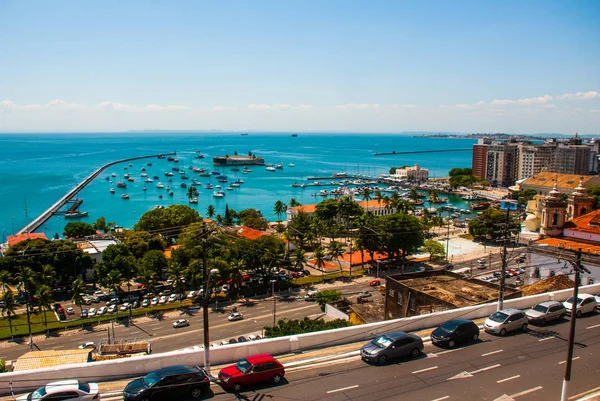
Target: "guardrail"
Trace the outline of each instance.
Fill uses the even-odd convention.
[[[229,345],[211,348],[211,364],[227,364],[253,354],[268,353],[275,355],[327,347],[371,339],[378,334],[391,331],[415,331],[435,327],[448,320],[456,318],[476,319],[490,315],[496,311],[497,303],[487,304],[443,311],[436,313],[374,323],[318,332]],[[105,361],[67,365],[57,367],[0,374],[0,394],[9,394],[9,383],[11,383],[16,394],[37,388],[51,381],[66,379],[82,379],[88,381],[107,381],[144,375],[149,372],[166,366],[182,364],[199,365],[203,364],[203,349],[193,350],[173,351],[164,353]],[[572,295],[572,289],[564,290],[508,300],[504,302],[506,308],[526,309],[538,303],[550,300],[563,301]],[[581,293],[595,294],[600,292],[600,284],[579,287]]]

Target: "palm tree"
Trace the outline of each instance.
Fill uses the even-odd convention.
[[[1,287],[3,291],[6,291],[9,286],[13,281],[13,279],[10,273],[6,270],[2,270],[1,272],[0,270],[0,289]]]
[[[362,199],[366,201],[367,203],[367,210],[368,208],[368,202],[371,198],[371,195],[373,191],[368,187],[364,187],[361,191],[361,193]]]
[[[196,190],[196,188],[192,185],[188,188],[187,195],[188,199],[190,199],[194,197]]]
[[[274,206],[274,210],[273,208],[274,213],[278,216],[278,222],[281,222],[281,215],[287,211],[287,205],[284,204],[281,200],[277,200]]]
[[[42,284],[47,284],[45,285],[52,286],[56,281],[56,272],[53,266],[48,264],[42,267],[42,270],[39,275],[39,279]]]
[[[289,202],[289,206],[292,207],[297,207],[302,205],[294,198],[291,198]]]
[[[37,289],[36,296],[38,300],[39,305],[42,310],[44,319],[44,324],[47,331],[47,317],[46,313],[50,308],[50,303],[52,302],[53,292],[52,288],[44,283]]]
[[[294,252],[295,264],[295,268],[298,270],[302,270],[304,267],[305,262],[306,264],[306,256],[305,251],[300,248],[297,248]]]
[[[106,276],[104,280],[106,284],[106,286],[110,288],[114,292],[115,296],[115,298],[118,298],[118,293],[120,288],[123,281],[123,278],[120,272],[116,270],[111,270]]]
[[[208,205],[207,210],[207,216],[211,219],[215,216],[216,212],[214,205]]]
[[[10,329],[11,336],[14,340],[12,329],[12,317],[16,315],[15,310],[16,306],[12,290],[9,289],[4,291],[1,298],[2,304],[2,315],[6,315],[8,320]]]
[[[318,246],[314,251],[315,265],[322,271],[322,275],[324,275],[324,271],[323,267],[325,266],[325,253],[322,247]]]
[[[409,195],[409,198],[416,202],[419,198],[420,195],[419,194],[415,187],[411,188]]]
[[[83,280],[79,278],[72,282],[72,289],[73,295],[72,299],[73,303],[79,307],[80,309],[80,317],[82,312],[83,299],[83,295],[87,289],[85,284]]]
[[[149,269],[143,269],[141,272],[141,277],[144,281],[146,290],[148,294],[153,293],[155,289],[156,283],[156,274],[153,270]]]
[[[184,285],[183,278],[184,270],[180,264],[176,262],[171,262],[169,269],[169,279],[173,282],[172,286],[175,292],[175,293],[179,294],[183,292],[185,288],[185,283]],[[182,303],[183,299],[180,299],[180,304]]]
[[[193,259],[184,270],[184,274],[186,278],[191,284],[195,288],[197,288],[197,285],[203,281],[203,267],[200,259]]]
[[[376,190],[374,194],[374,199],[376,200],[378,204],[380,204],[383,198],[382,192],[380,190]]]
[[[344,252],[340,243],[336,241],[332,241],[329,245],[328,252],[328,257],[329,255],[332,259],[336,259],[338,262],[340,270],[340,274],[341,274],[343,278],[343,272],[342,268],[341,261],[339,257],[343,256]]]

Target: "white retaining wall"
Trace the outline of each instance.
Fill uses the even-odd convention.
[[[483,305],[473,306],[424,315],[313,333],[229,345],[211,348],[210,353],[211,364],[215,365],[229,363],[250,355],[261,353],[269,353],[275,355],[343,344],[370,339],[380,333],[391,331],[415,331],[435,327],[448,320],[455,318],[475,319],[485,317],[497,311],[497,302]],[[12,382],[15,394],[40,387],[48,382],[61,379],[76,378],[90,382],[99,381],[109,381],[126,377],[140,376],[162,367],[179,364],[203,365],[203,350],[186,350],[126,358],[117,360],[59,366],[57,367],[0,374],[0,394],[9,394],[9,382]],[[572,294],[572,289],[504,301],[506,307],[526,309],[540,302],[551,300],[564,301]],[[580,293],[600,294],[600,284],[580,287]],[[212,375],[219,373],[213,370]]]

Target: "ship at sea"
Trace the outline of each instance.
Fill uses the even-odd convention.
[[[265,163],[263,157],[259,157],[255,155],[227,155],[225,156],[217,156],[213,158],[213,165],[220,166],[250,165],[264,165]]]

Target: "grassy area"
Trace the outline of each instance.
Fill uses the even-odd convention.
[[[472,235],[468,234],[460,234],[459,237],[465,239],[470,240],[474,240],[474,237]]]
[[[343,274],[339,272],[326,274],[321,276],[317,275],[306,276],[294,279],[291,281],[296,285],[307,285],[320,283],[326,281],[349,277],[349,272],[344,271]],[[355,278],[361,277],[365,274],[363,270],[352,270],[352,277]]]

